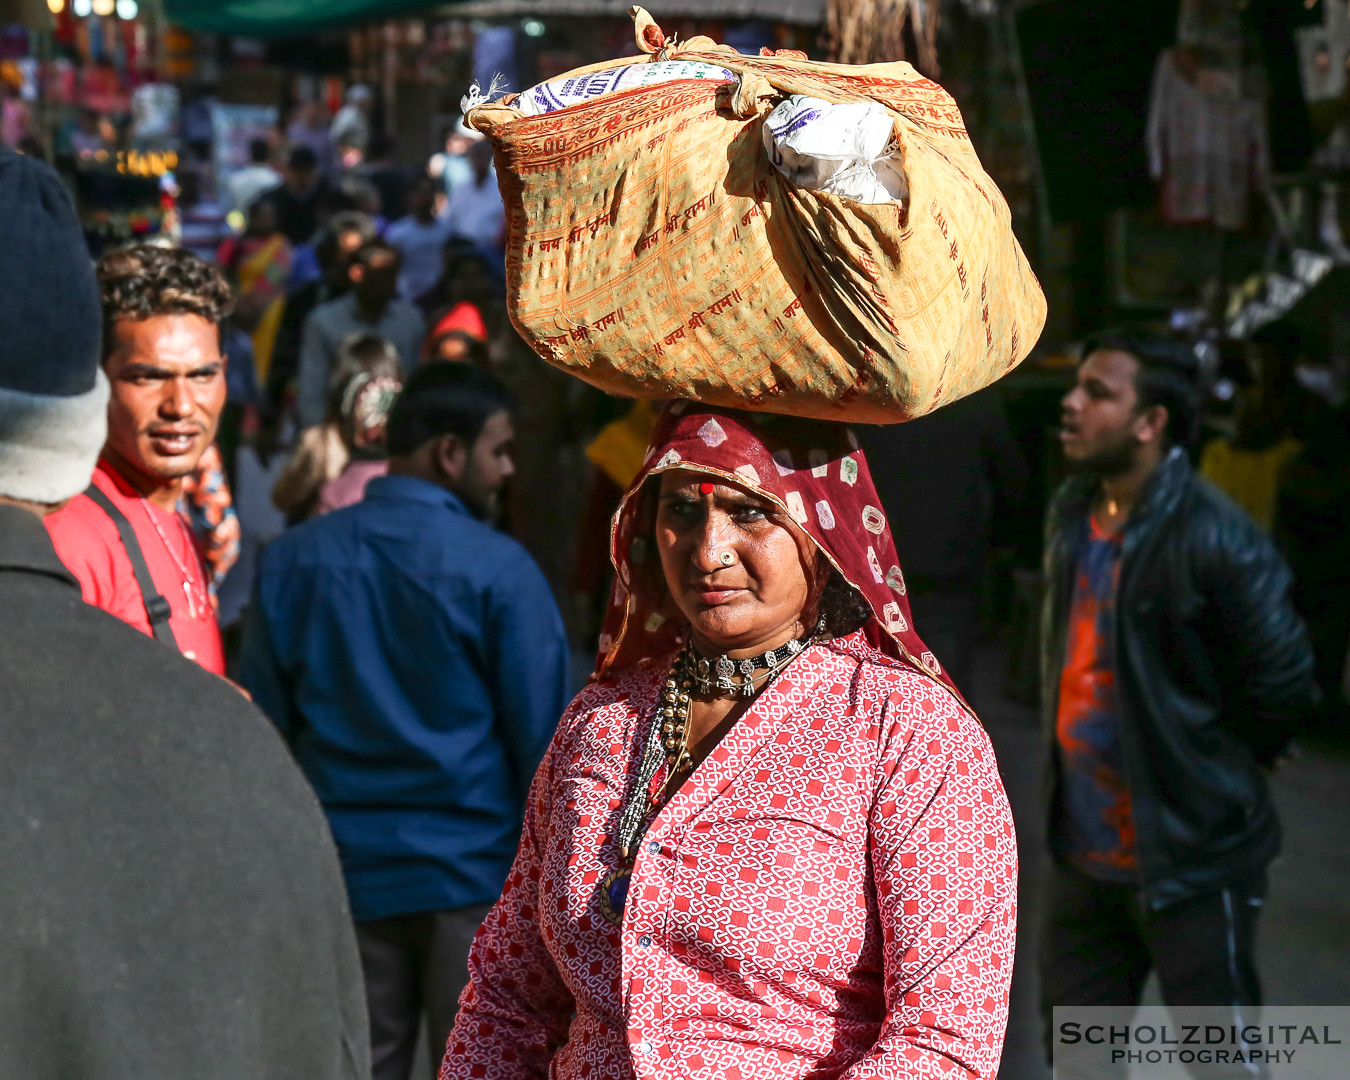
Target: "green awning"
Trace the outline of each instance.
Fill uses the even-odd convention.
[[[286,37],[347,28],[354,25],[399,17],[420,9],[443,6],[446,0],[165,0],[165,11],[169,21],[186,29],[248,37]]]
[[[0,26],[19,24],[35,30],[51,30],[53,26],[52,14],[44,0],[0,0]]]

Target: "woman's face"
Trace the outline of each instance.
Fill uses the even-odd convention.
[[[675,470],[661,474],[655,536],[669,595],[691,625],[696,644],[705,652],[762,652],[804,632],[804,613],[813,600],[813,587],[806,567],[814,565],[815,549],[811,541],[783,518],[775,504],[714,476],[687,470]]]
[[[276,209],[271,202],[259,200],[254,203],[250,209],[248,223],[248,232],[254,237],[268,237],[278,232],[278,223]]]
[[[440,339],[436,346],[436,353],[439,359],[449,362],[463,362],[469,360],[469,347],[467,342],[463,337],[453,334],[447,334]]]

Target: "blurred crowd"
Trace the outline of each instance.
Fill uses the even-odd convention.
[[[369,90],[356,84],[331,120],[318,103],[302,103],[277,130],[249,141],[250,164],[231,173],[211,199],[193,182],[184,196],[184,246],[218,267],[235,299],[223,327],[229,391],[217,438],[222,475],[233,482],[241,444],[272,469],[278,453],[288,459],[275,479],[273,502],[291,523],[359,500],[367,480],[383,471],[378,415],[409,373],[431,361],[466,362],[489,370],[517,347],[504,306],[504,211],[487,142],[460,122],[447,133],[444,148],[417,171],[394,164],[392,141],[371,131]]]
[[[402,373],[431,358],[489,364],[507,328],[503,305],[505,217],[487,142],[461,124],[449,133],[444,150],[421,172],[395,166],[391,141],[369,134],[369,91],[353,86],[341,111],[326,125],[315,105],[301,105],[283,133],[251,141],[251,165],[232,174],[218,199],[238,230],[211,253],[237,295],[229,350],[239,373],[230,398],[241,421],[277,440],[289,419],[306,429],[331,419],[329,383],[343,342],[356,333],[376,333],[391,345]],[[237,428],[225,436],[231,446],[239,438]]]

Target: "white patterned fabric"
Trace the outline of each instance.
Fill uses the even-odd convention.
[[[1177,49],[1168,49],[1159,56],[1153,80],[1146,135],[1151,175],[1161,183],[1161,206],[1164,219],[1172,223],[1212,223],[1222,229],[1240,229],[1246,226],[1251,194],[1267,190],[1271,171],[1267,114],[1263,101],[1242,94],[1239,79],[1224,72],[1200,70],[1187,75],[1179,61]]]
[[[1004,1035],[1014,944],[1016,857],[1013,823],[988,737],[952,694],[934,678],[881,653],[856,634],[807,649],[758,699],[650,822],[636,862],[621,929],[604,920],[596,889],[617,861],[616,824],[672,657],[643,661],[594,680],[568,709],[531,789],[520,851],[501,898],[479,932],[470,957],[471,977],[440,1074],[441,1080],[725,1080],[995,1078]]]

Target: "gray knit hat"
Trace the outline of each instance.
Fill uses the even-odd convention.
[[[102,316],[95,273],[70,196],[57,174],[45,164],[0,146],[0,226],[5,240],[0,248],[0,496],[42,503],[58,503],[86,489],[105,439],[109,386],[101,367]]]

